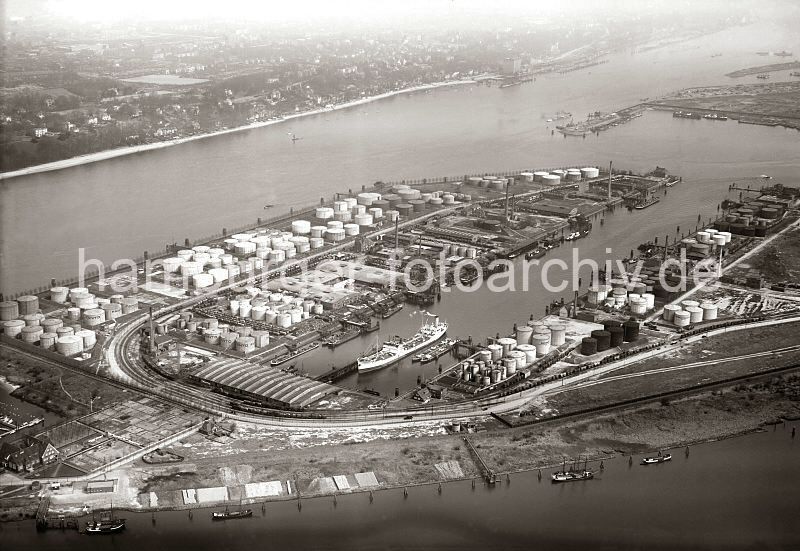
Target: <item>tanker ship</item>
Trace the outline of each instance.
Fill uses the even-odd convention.
[[[407,340],[397,337],[384,343],[380,349],[374,352],[358,358],[358,372],[370,371],[391,365],[416,352],[432,344],[445,335],[448,327],[447,322],[440,322],[439,317],[425,313],[422,327],[413,337]],[[429,323],[427,317],[433,317],[433,321]]]

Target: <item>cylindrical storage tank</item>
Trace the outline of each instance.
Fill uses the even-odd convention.
[[[560,184],[561,180],[560,176],[553,174],[548,174],[542,178],[542,183],[547,186],[552,186]]]
[[[359,235],[360,230],[360,226],[356,223],[349,223],[344,225],[345,236],[354,236]]]
[[[552,346],[557,347],[565,344],[566,340],[566,326],[562,324],[554,324],[550,326],[550,342]]]
[[[598,344],[596,339],[591,337],[586,337],[582,339],[581,346],[581,354],[587,356],[596,354],[598,351]]]
[[[56,333],[59,328],[63,327],[63,322],[61,319],[49,318],[41,320],[40,325],[42,326],[45,333]]]
[[[38,325],[34,326],[27,326],[21,328],[21,339],[25,342],[33,344],[39,342],[41,336],[44,332],[43,328]]]
[[[638,315],[642,315],[646,313],[646,301],[641,298],[634,298],[630,300],[630,307],[631,313]]]
[[[478,356],[479,361],[488,362],[492,360],[492,354],[491,350],[483,350],[479,351]]]
[[[319,207],[315,209],[315,215],[317,219],[322,220],[332,219],[335,212],[333,208],[327,207]]]
[[[529,344],[531,337],[533,333],[533,328],[526,325],[518,325],[516,332],[516,340],[518,344]]]
[[[67,309],[67,311],[68,319],[72,321],[76,321],[80,320],[81,315],[81,311],[80,308],[76,307],[72,307]]]
[[[425,211],[426,206],[426,202],[424,200],[420,199],[413,199],[415,200],[410,200],[409,203],[411,205],[414,212],[421,212]]]
[[[138,310],[138,299],[134,297],[127,297],[122,299],[121,303],[122,305],[122,311],[123,315],[128,314],[134,312]]]
[[[105,322],[105,314],[104,310],[100,309],[90,309],[83,312],[83,319],[85,326],[92,327],[100,325]]]
[[[254,338],[250,336],[240,337],[236,340],[236,350],[245,354],[249,353],[254,352],[256,347]]]
[[[691,321],[691,313],[685,310],[680,310],[675,312],[673,318],[673,322],[676,326],[680,327],[684,327],[689,325]]]
[[[684,300],[680,302],[684,310],[690,307],[698,307],[700,303],[698,301],[692,300]]]
[[[59,337],[56,342],[56,350],[61,354],[68,357],[76,356],[83,351],[83,340],[81,337],[73,335],[64,335],[66,336]]]
[[[717,319],[718,312],[718,308],[716,304],[710,303],[703,303],[700,307],[703,312],[703,319],[704,321]]]
[[[580,169],[581,174],[583,178],[595,178],[599,177],[599,169],[595,167],[587,167]]]
[[[388,220],[392,222],[396,221],[399,218],[400,214],[398,210],[387,210],[389,211],[385,211],[385,215]]]
[[[525,357],[525,366],[531,365],[536,359],[536,346],[532,344],[519,344],[515,350],[524,353]]]
[[[180,271],[182,275],[187,276],[192,276],[198,274],[202,272],[202,265],[196,262],[190,261],[185,261],[180,266]]]
[[[9,320],[2,322],[3,328],[3,334],[9,337],[13,338],[19,335],[24,327],[26,327],[25,322],[22,320],[16,319],[18,320]]]
[[[609,349],[611,345],[611,336],[610,332],[603,330],[596,330],[591,332],[591,337],[597,341],[597,351],[602,352]]]
[[[549,174],[548,172],[542,171],[537,171],[533,173],[534,175],[534,181],[537,182],[542,182],[545,176]]]
[[[513,338],[507,337],[501,338],[496,342],[502,347],[502,356],[506,356],[512,350],[516,347],[517,341]]]
[[[287,328],[291,326],[292,322],[292,316],[288,313],[282,312],[277,315],[276,322],[277,326],[283,328]]]
[[[50,289],[50,300],[55,303],[62,304],[66,302],[68,297],[69,289],[66,287],[57,286]]]
[[[228,270],[224,268],[213,268],[208,271],[208,275],[211,275],[215,283],[219,283],[225,281],[228,277]]]
[[[367,207],[364,205],[357,205],[351,209],[350,212],[352,216],[358,215],[361,214],[365,214],[367,211]]]
[[[412,205],[405,203],[401,203],[396,205],[396,209],[400,216],[405,217],[410,216],[413,211]]]
[[[115,320],[122,315],[122,305],[117,303],[101,304],[101,308],[105,313],[106,320]]]
[[[225,254],[225,250],[223,248],[215,247],[216,248],[211,248],[207,251],[211,258],[218,258],[222,255]]]
[[[194,251],[193,251],[189,249],[185,249],[183,250],[179,250],[175,255],[185,261],[190,261],[194,255]]]
[[[719,234],[715,234],[712,239],[715,246],[716,247],[723,247],[726,243],[726,237],[723,235]]]
[[[19,306],[19,315],[32,314],[39,312],[39,304],[38,297],[33,295],[26,295],[18,297],[16,300]]]
[[[329,221],[327,224],[327,230],[336,229],[343,229],[343,227],[344,223],[341,221],[337,221],[333,220],[335,221]]]
[[[57,333],[50,333],[46,332],[42,334],[41,333],[39,342],[41,347],[46,350],[55,350],[55,344],[58,338]]]
[[[273,249],[269,255],[269,261],[273,263],[280,263],[286,260],[286,250],[277,250]],[[238,275],[238,266],[236,266],[237,272]]]
[[[243,318],[250,318],[252,307],[249,303],[240,303],[239,310],[239,316]]]
[[[324,240],[322,237],[316,238],[318,237],[312,237],[309,242],[310,248],[312,249],[316,249],[320,248],[324,246]]]
[[[269,332],[265,331],[261,331],[255,330],[257,331],[253,331],[251,336],[254,340],[255,346],[257,348],[262,348],[269,345]]]
[[[222,334],[221,337],[220,343],[223,349],[227,350],[233,348],[234,348],[236,341],[239,337],[239,333],[235,332],[227,332],[229,333]]]
[[[349,210],[348,204],[347,201],[335,201],[334,204],[333,208],[334,212],[343,212]]]
[[[70,335],[74,335],[74,329],[71,327],[61,327],[56,330],[56,333],[58,337],[60,337]]]
[[[205,329],[203,333],[203,338],[205,343],[215,345],[219,345],[221,336],[221,330],[217,329]]]
[[[262,305],[263,306],[253,306],[251,310],[251,318],[255,321],[263,321],[266,315],[267,307]]]
[[[703,309],[699,307],[688,307],[684,310],[690,313],[690,323],[697,323],[703,321]]]
[[[623,338],[625,342],[633,342],[637,340],[639,336],[640,325],[638,321],[633,320],[629,320],[623,323],[623,327],[624,333]]]
[[[537,357],[542,357],[546,355],[549,351],[550,345],[550,334],[534,333],[532,336],[531,342],[536,348]]]
[[[592,305],[596,305],[602,302],[603,299],[600,299],[600,290],[599,286],[590,286],[587,293],[587,300],[588,304]]]
[[[620,326],[615,327],[609,327],[608,331],[610,335],[610,347],[617,347],[621,346],[624,340],[624,328]]]
[[[451,205],[455,204],[455,197],[451,194],[443,194],[441,197],[443,206],[444,205]]]
[[[215,279],[213,275],[209,273],[200,273],[192,276],[192,280],[194,288],[203,288],[213,286]]]
[[[310,229],[310,233],[311,239],[318,238],[322,238],[327,228],[326,226],[312,226]]]
[[[645,301],[645,306],[648,311],[654,308],[655,304],[655,295],[652,293],[644,293],[641,298]]]
[[[193,257],[193,261],[196,262],[202,266],[200,267],[204,267],[211,259],[210,255],[206,253],[195,253]]]
[[[332,242],[339,242],[344,240],[346,236],[344,229],[336,228],[329,228],[326,233],[326,238]]]
[[[4,301],[0,303],[0,321],[7,321],[15,319],[19,317],[19,304],[15,301]]]
[[[296,220],[291,222],[291,230],[293,234],[298,235],[306,235],[310,234],[311,228],[311,223],[306,220]]]
[[[24,321],[26,326],[41,326],[41,321],[45,319],[43,314],[38,313],[36,314],[26,314],[19,317]]]
[[[381,219],[383,216],[383,209],[379,208],[370,208],[368,212],[373,218],[375,220]]]
[[[662,315],[663,319],[668,322],[673,322],[675,313],[681,310],[680,306],[673,304],[668,304],[664,306]]]
[[[528,365],[527,356],[524,350],[520,350],[518,349],[513,350],[508,354],[508,358],[516,360],[516,367],[521,369]],[[531,345],[525,345],[528,346],[533,346],[535,351],[535,346]],[[508,375],[513,374],[512,372]]]
[[[95,331],[87,329],[83,329],[79,331],[76,331],[75,336],[81,338],[83,346],[83,350],[88,350],[92,348],[96,343],[96,336]]]
[[[503,347],[499,344],[491,344],[486,347],[491,354],[491,361],[498,361],[502,358],[503,354]]]

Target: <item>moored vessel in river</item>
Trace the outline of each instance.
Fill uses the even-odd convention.
[[[384,343],[380,349],[370,354],[358,358],[358,372],[370,371],[391,365],[416,352],[434,343],[444,336],[447,330],[447,323],[439,320],[438,316],[434,316],[425,312],[422,327],[412,338],[406,340],[398,337]],[[433,317],[433,321],[428,324],[427,317]]]

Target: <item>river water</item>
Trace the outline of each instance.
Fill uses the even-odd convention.
[[[264,217],[263,204],[274,203],[276,213],[373,182],[537,167],[615,163],[619,169],[648,170],[660,165],[685,179],[657,204],[643,211],[617,210],[579,244],[581,257],[603,259],[608,244],[623,258],[642,241],[696,225],[697,216],[712,217],[732,181],[755,184],[754,176],[765,173],[791,186],[800,183],[800,133],[777,128],[672,118],[669,113],[653,112],[598,136],[566,139],[552,132],[545,118],[562,109],[582,118],[595,109],[610,111],[681,88],[724,83],[728,71],[776,61],[755,55],[756,50],[800,50],[800,35],[795,27],[762,25],[738,28],[645,53],[622,52],[609,57],[611,62],[574,73],[539,77],[535,83],[503,89],[472,85],[408,95],[268,127],[67,169],[0,181],[0,289],[10,294],[75,274],[78,247],[85,247],[89,256],[108,261],[162,248],[166,243],[210,234]],[[765,433],[694,448],[688,460],[681,453],[673,463],[648,470],[612,460],[598,482],[557,487],[538,483],[534,475],[514,475],[510,485],[472,491],[469,483],[449,484],[441,497],[431,488],[414,489],[406,502],[399,491],[380,492],[371,507],[364,495],[343,496],[335,509],[330,500],[308,500],[299,514],[293,504],[270,504],[266,518],[214,526],[200,513],[191,524],[184,513],[163,513],[152,526],[149,515],[129,515],[129,533],[100,543],[71,534],[35,534],[30,523],[0,525],[4,549],[56,547],[68,543],[90,546],[219,548],[272,545],[293,548],[399,547],[580,547],[592,540],[595,548],[744,547],[754,542],[778,545],[798,544],[798,501],[793,481],[797,447],[783,434]],[[483,338],[544,312],[544,306],[558,296],[539,290],[493,293],[484,287],[476,293],[449,293],[432,309],[450,322],[452,336]],[[417,376],[430,377],[437,367],[405,364],[344,380],[343,385],[375,388],[385,394],[413,387]],[[319,350],[303,357],[301,368],[315,374],[352,360],[375,336],[350,342],[333,351]],[[420,321],[410,305],[382,325],[381,336],[412,333]],[[548,255],[569,261],[572,248],[560,247]],[[290,130],[305,139],[292,145],[285,135]],[[772,81],[791,77],[775,72]]]
[[[579,243],[581,258],[606,259],[605,246],[613,245],[615,257],[625,257],[643,241],[696,226],[698,215],[713,217],[731,182],[759,184],[754,178],[765,172],[790,186],[799,183],[800,133],[792,130],[701,120],[674,119],[668,112],[651,111],[629,123],[586,139],[561,137],[545,119],[562,109],[582,118],[592,110],[613,110],[681,88],[725,83],[727,71],[775,61],[755,54],[759,50],[800,50],[800,32],[787,26],[762,25],[737,28],[645,53],[621,52],[610,56],[608,63],[568,74],[541,76],[535,83],[507,88],[466,85],[394,97],[346,110],[302,118],[274,126],[221,136],[77,167],[1,181],[0,290],[12,292],[46,284],[49,278],[76,275],[77,247],[85,247],[87,257],[109,261],[162,248],[167,243],[207,235],[298,206],[379,180],[394,180],[539,167],[615,163],[615,168],[645,171],[659,165],[684,178],[661,202],[643,211],[607,213],[605,224]],[[433,309],[450,323],[452,336],[482,338],[509,330],[532,314],[541,316],[550,300],[561,297],[540,289],[492,294],[485,287],[474,293],[450,293]],[[437,365],[413,366],[408,361],[375,373],[348,377],[341,385],[373,388],[386,395],[413,387],[417,378],[435,374]],[[333,351],[321,349],[304,356],[298,367],[314,375],[349,362],[374,342],[375,335],[354,340]],[[414,333],[421,318],[410,306],[383,324],[379,338]],[[571,247],[561,247],[547,257],[571,260]],[[285,135],[290,130],[305,139],[293,144]],[[792,78],[785,73],[773,73],[773,80]],[[262,210],[267,203],[276,205],[272,211]],[[757,82],[753,75],[738,82]]]
[[[147,513],[122,513],[127,519],[127,533],[108,537],[90,537],[71,532],[35,532],[33,521],[0,524],[0,536],[6,549],[53,549],[79,546],[84,549],[276,549],[418,549],[441,548],[476,549],[516,548],[521,549],[665,549],[796,549],[800,544],[800,500],[795,482],[800,440],[791,438],[791,425],[779,425],[773,430],[691,447],[688,457],[682,449],[672,450],[673,462],[644,467],[620,457],[607,461],[595,480],[563,485],[551,485],[546,469],[540,482],[534,472],[515,474],[493,488],[467,482],[446,483],[439,495],[435,485],[410,488],[406,500],[401,489],[376,492],[372,505],[365,493],[340,496],[335,505],[331,497],[304,500],[301,512],[293,501],[269,503],[263,513],[257,504],[254,518],[213,524],[208,510],[195,511],[191,520],[186,511],[157,513],[155,523]]]

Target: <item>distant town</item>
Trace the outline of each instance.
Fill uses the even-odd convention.
[[[516,84],[536,73],[575,70],[603,62],[603,55],[622,48],[649,48],[710,31],[709,26],[723,27],[732,23],[724,18],[678,29],[660,26],[658,21],[639,21],[634,26],[623,20],[562,23],[540,20],[499,30],[494,26],[465,32],[425,28],[418,33],[363,28],[354,34],[318,28],[267,31],[262,28],[208,23],[166,28],[151,24],[72,28],[56,34],[46,22],[10,21],[6,29],[0,132],[3,172],[116,148],[175,140],[278,119],[288,115],[328,108],[369,97],[444,81],[477,80],[491,84]]]

